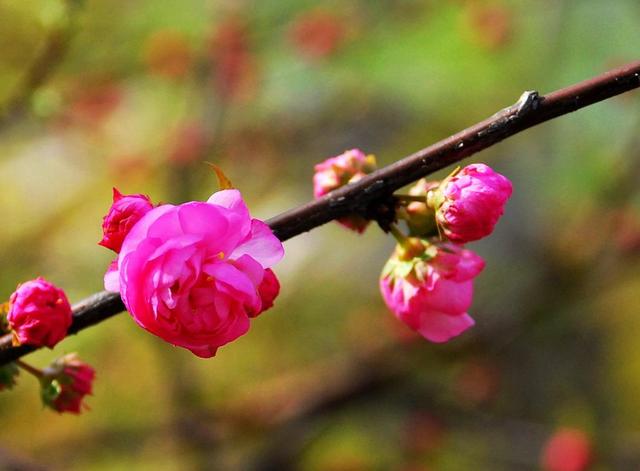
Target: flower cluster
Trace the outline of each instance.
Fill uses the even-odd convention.
[[[103,223],[105,238],[121,242],[110,247],[119,254],[105,275],[105,289],[119,292],[130,314],[141,327],[171,344],[185,348],[202,358],[214,356],[218,348],[248,332],[250,320],[272,306],[281,287],[271,267],[283,257],[283,246],[264,222],[251,217],[239,191],[234,189],[226,189],[214,193],[207,202],[189,202],[176,206],[167,204],[153,207],[146,197],[139,195],[123,196],[114,191],[114,203]]]
[[[441,182],[418,181],[409,191],[405,207],[398,213],[406,219],[410,237],[404,236],[395,225],[392,230],[399,243],[383,271],[380,280],[380,286],[383,298],[390,309],[400,320],[432,342],[444,342],[459,335],[475,324],[467,312],[472,302],[473,280],[484,268],[484,261],[475,253],[463,247],[463,243],[479,239],[490,234],[504,210],[504,206],[512,191],[512,186],[508,179],[483,164],[472,164],[459,171],[458,169]]]
[[[27,345],[52,348],[65,337],[72,322],[72,310],[64,291],[40,277],[21,284],[11,296],[9,302],[0,305],[0,332],[12,334],[14,345]],[[0,391],[10,389],[15,385],[21,368],[37,378],[40,383],[42,400],[45,405],[59,412],[81,413],[83,396],[91,393],[95,373],[92,367],[81,362],[72,354],[57,360],[49,367],[41,370],[21,361],[12,362],[0,367]]]
[[[484,164],[473,164],[457,170],[441,181],[418,180],[409,190],[408,195],[396,195],[400,204],[395,216],[405,220],[409,233],[405,236],[396,225],[391,225],[391,231],[398,241],[398,245],[383,270],[380,280],[380,287],[384,301],[400,320],[432,342],[445,342],[470,328],[475,323],[467,312],[472,302],[473,280],[485,267],[482,258],[461,245],[488,236],[503,213],[504,207],[512,192],[511,182]],[[375,161],[356,148],[314,166],[314,195],[320,197],[335,189],[358,180],[375,169]],[[361,233],[369,222],[358,214],[337,221],[351,229]]]

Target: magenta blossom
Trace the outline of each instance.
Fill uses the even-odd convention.
[[[153,205],[148,196],[140,194],[128,195],[123,195],[115,188],[113,188],[113,203],[107,214],[103,219],[103,238],[98,244],[112,250],[117,253],[120,251],[124,239],[133,226],[148,212],[153,209]]]
[[[50,366],[44,370],[41,380],[41,395],[43,403],[57,412],[70,412],[78,415],[86,406],[83,402],[84,396],[92,394],[92,384],[95,377],[95,371],[91,366],[80,361],[76,354],[69,354],[57,360]]]
[[[428,203],[436,212],[436,219],[446,237],[455,242],[464,243],[480,239],[490,234],[498,220],[503,213],[505,204],[512,193],[512,184],[507,178],[483,164],[472,164],[442,181],[439,188],[428,193]]]
[[[365,155],[360,149],[351,149],[338,156],[332,157],[314,166],[315,173],[313,179],[315,198],[319,198],[340,187],[358,181],[367,174],[373,172],[376,168],[375,156],[371,155]],[[361,234],[366,228],[369,221],[361,216],[356,215],[352,215],[336,220],[341,224],[346,227]]]
[[[119,292],[130,314],[140,326],[170,343],[188,349],[201,358],[214,356],[218,348],[246,333],[249,328],[249,318],[263,311],[263,306],[272,303],[273,289],[262,299],[261,286],[265,277],[276,276],[266,271],[283,257],[283,246],[265,223],[251,217],[239,191],[230,189],[214,193],[207,202],[189,202],[178,206],[162,205],[148,212],[131,230],[124,240],[120,254],[105,276],[105,289]]]
[[[64,338],[72,322],[72,311],[64,291],[40,277],[34,280],[28,281],[18,286],[17,290],[10,297],[10,304],[7,319],[9,325],[13,331],[14,343],[19,344],[26,344],[36,346],[46,346],[51,348]]]
[[[473,326],[475,321],[466,313],[472,302],[473,280],[484,267],[484,261],[473,252],[451,243],[441,243],[430,245],[416,239],[408,239],[412,242],[410,250],[399,246],[385,266],[380,281],[382,295],[387,305],[400,320],[432,342],[445,342]]]

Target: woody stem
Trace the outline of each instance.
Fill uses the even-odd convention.
[[[33,375],[34,376],[39,379],[42,378],[43,374],[42,370],[39,369],[34,367],[19,359],[18,358],[15,362],[17,366]]]

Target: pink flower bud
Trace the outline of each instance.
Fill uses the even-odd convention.
[[[431,342],[445,342],[473,326],[475,321],[466,313],[472,302],[473,280],[484,267],[484,262],[478,255],[455,244],[449,243],[442,243],[435,245],[423,245],[424,249],[420,252],[416,251],[417,239],[408,239],[413,242],[410,251],[398,246],[383,270],[380,282],[380,286],[383,298],[395,316]]]
[[[95,371],[91,366],[80,361],[76,354],[69,354],[57,360],[50,366],[43,371],[43,376],[41,380],[41,397],[45,405],[59,412],[70,412],[78,415],[84,408],[88,408],[83,402],[84,396],[92,394],[92,384],[95,377]]]
[[[207,202],[190,202],[179,205],[161,205],[148,212],[126,236],[116,262],[111,264],[105,276],[105,289],[119,291],[129,313],[140,326],[170,343],[188,349],[198,356],[207,358],[215,355],[217,348],[236,339],[248,331],[251,318],[271,304],[278,290],[275,275],[268,269],[282,258],[284,251],[281,243],[266,224],[251,217],[239,191],[233,188],[214,193]]]
[[[113,190],[113,203],[107,214],[103,219],[103,238],[98,244],[112,250],[117,253],[120,251],[124,239],[134,225],[148,212],[154,207],[148,196],[140,194],[128,195],[122,195],[115,187]]]
[[[376,168],[375,156],[371,155],[365,155],[360,149],[354,149],[343,152],[343,154],[330,158],[315,166],[315,173],[313,178],[315,198],[319,198],[334,190],[350,183],[354,183],[369,173],[373,172]],[[366,228],[369,222],[368,220],[358,215],[352,215],[336,220],[341,224],[346,227],[361,234]]]
[[[64,291],[40,277],[19,285],[16,291],[10,296],[10,305],[7,319],[14,335],[14,342],[18,344],[25,344],[37,346],[46,346],[51,348],[64,338],[72,322],[72,311]]]
[[[593,457],[591,442],[585,433],[578,429],[564,428],[555,432],[549,439],[544,448],[541,459],[542,468],[546,471],[583,471],[587,469],[591,462]]]
[[[507,178],[483,164],[473,164],[464,168],[458,173],[443,180],[439,188],[429,193],[429,205],[436,210],[436,219],[446,237],[457,243],[464,243],[480,239],[490,234],[498,220],[504,211],[504,206],[512,193],[512,184]]]

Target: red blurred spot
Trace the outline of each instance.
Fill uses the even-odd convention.
[[[590,440],[584,432],[578,429],[565,428],[557,430],[550,438],[544,448],[541,459],[541,465],[545,471],[582,471],[587,469],[592,460],[592,448]]]
[[[186,165],[201,159],[207,147],[207,135],[202,125],[197,122],[187,122],[178,126],[170,138],[168,158],[170,162],[181,165]]]
[[[405,427],[404,434],[404,445],[407,450],[416,454],[424,454],[436,450],[442,446],[446,433],[446,427],[442,421],[428,412],[418,412],[410,417]]]
[[[180,32],[171,30],[161,30],[155,32],[148,37],[144,45],[143,56],[144,61],[148,68],[150,73],[173,79],[181,78],[187,73],[192,63],[192,54],[190,46],[184,34]]]
[[[612,212],[613,228],[613,241],[617,249],[624,254],[632,254],[640,251],[640,215],[634,210],[626,208],[617,209]]]
[[[136,178],[148,176],[152,170],[148,156],[142,152],[137,153],[126,153],[111,157],[108,162],[108,170],[112,178],[118,178],[119,180]]]
[[[479,45],[488,49],[497,49],[505,45],[510,39],[512,35],[512,14],[506,7],[499,5],[487,5],[480,2],[472,2],[467,4],[466,11],[466,25],[473,34],[476,41]]]
[[[326,57],[336,52],[344,42],[346,35],[346,30],[343,18],[329,12],[321,10],[311,10],[300,15],[294,20],[291,26],[290,35],[291,40],[300,54],[309,58],[314,59]]]
[[[73,87],[73,91],[69,99],[69,104],[62,116],[62,120],[66,124],[85,126],[93,128],[101,124],[117,107],[122,101],[123,93],[119,85],[110,80],[102,81],[99,80],[95,82],[83,85],[78,84]]]
[[[250,47],[249,30],[245,23],[238,19],[231,17],[220,24],[211,39],[209,48],[213,69],[213,86],[218,96],[224,100],[247,99],[252,97],[257,87],[257,67],[254,54]]]
[[[499,391],[500,385],[500,372],[497,367],[482,359],[472,359],[462,366],[454,381],[453,387],[458,399],[475,404],[479,404],[487,402],[493,399]]]

